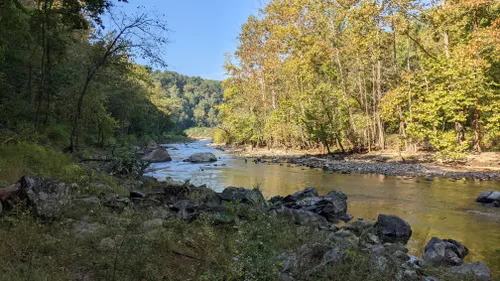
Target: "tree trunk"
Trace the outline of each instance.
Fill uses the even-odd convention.
[[[83,104],[84,99],[88,89],[88,87],[93,76],[92,72],[90,71],[89,71],[83,88],[80,94],[79,99],[77,105],[77,110],[74,119],[71,137],[70,140],[70,144],[69,151],[72,152],[77,151],[78,147],[79,125]]]

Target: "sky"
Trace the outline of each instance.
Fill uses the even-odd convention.
[[[192,76],[199,76],[206,79],[223,80],[224,76],[223,64],[225,60],[224,53],[229,52],[233,53],[236,49],[238,43],[237,38],[241,30],[241,26],[251,14],[257,15],[265,0],[129,0],[129,4],[124,4],[121,8],[127,13],[133,13],[139,5],[144,6],[146,10],[153,10],[159,14],[165,14],[168,26],[171,31],[168,36],[169,42],[165,58],[168,65],[167,69],[182,74]]]

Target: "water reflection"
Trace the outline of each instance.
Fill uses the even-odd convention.
[[[487,262],[496,275],[500,277],[500,208],[486,208],[474,202],[475,197],[484,190],[500,190],[499,182],[462,181],[453,181],[449,179],[436,179],[429,181],[421,178],[389,177],[381,175],[346,175],[326,173],[321,170],[301,167],[259,164],[237,158],[206,146],[207,140],[186,145],[169,145],[173,161],[168,163],[161,163],[151,166],[156,170],[150,174],[160,179],[171,177],[176,180],[190,180],[194,183],[205,184],[220,192],[226,186],[260,187],[266,197],[289,194],[310,186],[316,187],[319,193],[324,194],[333,189],[341,190],[348,195],[348,211],[356,217],[374,221],[380,213],[392,214],[402,217],[410,223],[414,232],[409,244],[410,252],[416,256],[421,256],[425,244],[433,237],[452,238],[461,242],[469,248],[470,252],[467,259]],[[181,161],[196,152],[213,152],[219,159],[216,165],[185,163]],[[224,163],[228,166],[219,166]]]

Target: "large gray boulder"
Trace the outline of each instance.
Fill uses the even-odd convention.
[[[20,198],[25,199],[28,206],[31,207],[34,214],[39,217],[47,219],[51,219],[60,217],[65,208],[69,206],[71,202],[71,188],[70,186],[53,179],[46,179],[35,176],[23,176],[20,180]]]
[[[319,196],[316,190],[312,187],[311,187],[287,196],[283,198],[281,197],[274,197],[270,200],[276,208],[283,206],[292,209],[298,209],[311,212],[319,215],[325,218],[329,223],[336,223],[340,220],[349,221],[353,217],[347,213],[347,197],[344,193],[335,190],[331,191],[325,196]]]
[[[266,204],[265,199],[260,190],[256,189],[251,189],[253,190],[243,188],[233,187],[227,187],[219,195],[222,200],[230,202],[235,203],[239,202],[251,205],[260,206],[265,206]]]
[[[499,202],[500,204],[500,192],[494,191],[486,191],[482,193],[477,197],[476,201],[480,203],[491,204],[495,204],[495,206],[500,206]]]
[[[275,209],[276,213],[300,225],[315,225],[324,226],[329,225],[327,221],[324,217],[317,214],[316,213],[301,209],[295,209],[284,207],[282,207]]]
[[[463,262],[463,260],[468,253],[468,249],[463,245],[457,241],[450,239],[441,239],[433,237],[426,246],[424,250],[424,261],[433,265],[461,265]]]
[[[175,203],[172,207],[173,211],[177,212],[176,216],[180,219],[191,221],[195,219],[199,216],[199,204],[196,202],[192,200],[182,200],[175,202]]]
[[[204,153],[196,153],[192,155],[186,160],[187,162],[196,163],[202,163],[213,162],[217,161],[217,160],[216,156],[212,153],[206,152],[202,152]]]
[[[377,235],[381,238],[384,243],[386,242],[393,243],[398,242],[407,243],[412,234],[412,230],[410,225],[405,221],[397,216],[380,214],[374,228],[378,229],[377,230]]]
[[[172,161],[172,159],[166,149],[162,148],[157,148],[141,158],[143,161],[147,161],[152,163],[167,162]]]
[[[481,262],[473,262],[465,264],[464,264],[460,266],[453,267],[452,270],[454,273],[464,277],[465,278],[472,278],[472,280],[477,281],[491,281],[492,279],[490,270],[487,265]],[[466,279],[469,280],[471,279]]]
[[[292,205],[296,203],[298,201],[308,198],[318,198],[318,194],[314,187],[310,187],[310,188],[305,189],[292,194],[288,195],[284,198],[283,199],[283,203],[286,205]]]
[[[306,244],[295,250],[281,254],[278,258],[281,261],[282,267],[279,274],[279,280],[311,280],[318,279],[319,276],[325,277],[325,272],[329,265],[339,262],[345,259],[347,255],[341,248],[319,243],[315,243],[311,244]]]
[[[160,146],[153,140],[151,140],[148,144],[147,149],[150,151],[160,148]]]

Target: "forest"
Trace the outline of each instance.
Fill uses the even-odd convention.
[[[168,71],[153,70],[153,66],[161,68],[167,66],[164,59],[164,48],[168,42],[166,21],[163,17],[142,9],[132,16],[113,12],[112,1],[80,1],[72,0],[20,1],[0,0],[0,144],[27,141],[68,151],[74,151],[83,146],[104,146],[115,145],[117,141],[164,139],[181,134],[185,129],[195,126],[214,126],[217,122],[218,111],[214,107],[222,101],[223,90],[220,82],[204,80],[198,77],[189,77]],[[152,66],[140,66],[133,61],[139,57]]]
[[[350,149],[357,151],[370,151],[391,146],[403,151],[432,150],[447,158],[461,157],[467,152],[480,152],[486,150],[499,150],[500,139],[500,2],[490,0],[459,0],[425,1],[405,0],[359,1],[271,0],[257,16],[251,16],[242,28],[237,51],[227,57],[226,67],[229,77],[225,82],[224,104],[220,107],[221,119],[217,138],[229,142],[281,148],[308,148],[321,146],[328,151]]]

